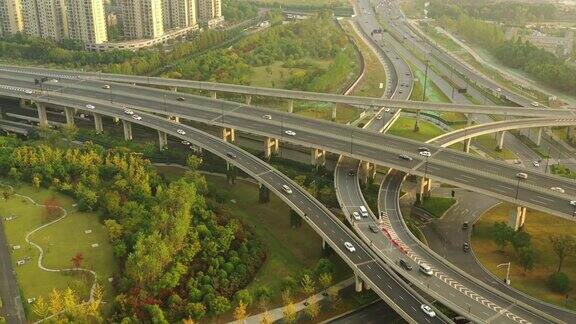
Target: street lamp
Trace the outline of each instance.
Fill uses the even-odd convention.
[[[507,267],[507,271],[506,275],[505,282],[507,285],[510,285],[509,273],[510,271],[511,262],[506,262],[508,263],[504,263],[497,265],[497,269],[498,268],[502,266],[506,266]]]

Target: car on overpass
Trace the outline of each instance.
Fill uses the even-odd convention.
[[[356,251],[355,247],[351,243],[346,241],[345,243],[344,241],[344,244],[346,248],[349,252],[354,252]]]

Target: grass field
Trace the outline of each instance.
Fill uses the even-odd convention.
[[[403,117],[399,117],[397,121],[393,125],[388,132],[388,134],[399,136],[405,138],[421,141],[423,142],[427,140],[435,137],[445,133],[435,125],[423,120],[420,120],[419,127],[419,131],[415,133],[414,129],[415,119],[411,118]]]
[[[350,35],[361,52],[364,59],[365,69],[366,70],[363,78],[352,92],[351,94],[356,96],[379,97],[383,95],[386,82],[386,76],[384,68],[376,55],[355,31],[351,21],[347,20],[342,24],[348,35]],[[382,88],[379,86],[382,82]]]
[[[424,199],[420,207],[427,211],[437,218],[441,217],[448,209],[456,203],[456,201],[454,198],[438,197],[429,197]]]
[[[288,5],[314,5],[319,7],[321,6],[325,6],[333,3],[337,5],[343,5],[349,3],[345,0],[312,0],[314,1],[308,0],[254,0],[254,2],[268,4],[275,4],[273,3]]]
[[[302,68],[292,67],[289,68],[283,67],[284,62],[280,61],[276,61],[270,65],[264,66],[252,67],[253,74],[250,79],[250,85],[254,86],[274,88],[286,88],[286,83],[289,79],[292,73],[306,70]],[[308,60],[310,63],[315,65],[324,69],[328,69],[333,60]]]
[[[481,145],[486,148],[486,152],[493,157],[498,158],[505,160],[511,160],[516,158],[516,155],[512,151],[508,149],[504,146],[502,151],[496,151],[495,149],[497,145],[496,139],[494,134],[488,134],[480,136],[473,139],[472,143],[474,143],[477,145]],[[512,136],[509,133],[508,136]]]
[[[523,230],[529,233],[532,237],[531,242],[537,253],[537,260],[533,270],[525,273],[519,264],[515,253],[512,247],[508,246],[502,254],[497,251],[497,247],[490,237],[490,228],[495,221],[508,221],[508,213],[515,208],[508,204],[501,204],[486,212],[475,225],[472,237],[472,247],[476,255],[486,268],[499,277],[505,276],[505,269],[497,269],[496,265],[506,262],[511,261],[512,265],[510,269],[511,285],[516,288],[532,296],[557,305],[564,306],[566,301],[566,295],[552,293],[546,286],[547,277],[556,270],[558,260],[551,247],[549,237],[554,234],[576,234],[576,226],[573,222],[533,210],[528,210],[525,224]],[[576,282],[576,260],[567,259],[564,263],[562,271],[568,275],[573,287]],[[568,300],[569,308],[576,309],[576,294],[570,293]]]
[[[244,181],[239,181],[233,186],[228,185],[225,177],[206,175],[208,183],[229,192],[230,202],[226,204],[232,215],[243,221],[252,228],[265,245],[267,249],[267,259],[253,281],[247,288],[253,292],[260,286],[265,286],[269,288],[272,294],[271,307],[282,304],[281,297],[281,279],[289,275],[296,279],[304,268],[312,269],[322,254],[322,241],[319,235],[304,223],[301,227],[295,229],[290,226],[289,207],[276,196],[272,194],[270,204],[257,204],[258,188],[256,184]],[[344,279],[351,275],[350,269],[338,257],[334,256],[330,258],[335,265],[336,272],[334,276],[334,283]],[[182,169],[173,167],[158,167],[159,172],[167,174],[169,178],[177,177],[182,173]]]
[[[68,216],[58,222],[38,231],[31,236],[31,240],[41,246],[45,251],[43,265],[48,268],[60,269],[72,267],[70,259],[79,251],[84,257],[83,268],[91,269],[96,272],[105,291],[105,300],[111,302],[113,294],[112,285],[107,280],[118,269],[107,236],[106,228],[100,223],[97,215],[93,213],[82,213],[75,210],[73,198],[44,189],[35,189],[28,185],[22,185],[16,189],[16,193],[28,196],[40,203],[53,196],[57,199],[61,206],[68,211]],[[33,205],[29,200],[15,196],[11,196],[8,201],[0,199],[0,213],[3,217],[15,215],[16,219],[3,221],[8,241],[11,246],[18,245],[22,247],[18,250],[14,250],[12,254],[12,263],[24,259],[31,260],[24,265],[16,267],[16,271],[18,282],[24,294],[24,299],[42,296],[46,299],[48,294],[53,288],[62,289],[71,286],[86,298],[92,283],[92,275],[50,272],[41,270],[37,265],[39,251],[26,243],[25,237],[28,232],[52,220],[47,218],[44,208]],[[90,247],[94,243],[100,244],[97,248]],[[92,230],[91,234],[85,234],[84,230]]]

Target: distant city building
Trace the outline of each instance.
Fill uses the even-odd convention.
[[[125,37],[132,39],[152,39],[161,37],[164,33],[162,10],[162,0],[122,0],[123,25]]]
[[[21,0],[0,0],[0,36],[3,36],[18,33],[23,31],[23,20],[22,15]]]
[[[179,29],[193,27],[195,28],[197,25],[196,12],[196,0],[162,0],[163,6],[163,19],[164,29],[167,30]]]
[[[198,21],[203,24],[210,28],[211,28],[221,23],[225,19],[222,15],[222,9],[221,0],[197,0],[198,2],[197,8],[198,12]]]
[[[22,0],[22,8],[24,27],[24,33],[29,36],[51,39],[58,41],[67,38],[68,32],[65,14],[66,13],[64,0]]]
[[[69,38],[80,40],[87,44],[100,44],[108,41],[103,2],[102,0],[66,0],[67,4],[68,32]]]

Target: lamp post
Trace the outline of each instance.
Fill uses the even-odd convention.
[[[507,271],[506,275],[505,282],[507,285],[510,285],[509,273],[510,271],[511,262],[506,262],[508,263],[504,263],[497,265],[497,269],[498,268],[502,266],[506,266],[507,267]]]

